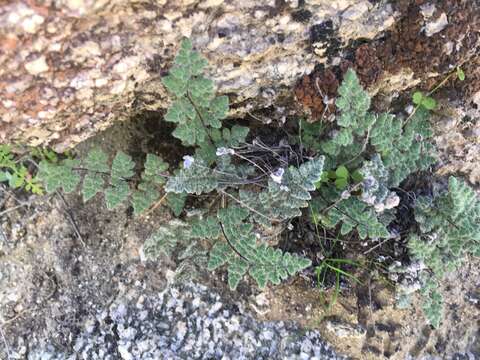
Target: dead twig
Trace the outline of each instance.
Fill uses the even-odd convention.
[[[1,217],[9,213],[24,207],[27,206],[31,205],[30,204],[29,202],[25,203],[21,203],[21,204],[7,209],[1,212],[0,213],[0,217]]]

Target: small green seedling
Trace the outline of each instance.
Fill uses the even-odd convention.
[[[465,74],[461,67],[457,66],[454,71],[449,74],[432,90],[429,93],[425,94],[420,91],[417,91],[413,94],[412,99],[413,103],[419,107],[421,106],[428,110],[434,110],[437,105],[436,101],[430,96],[434,93],[445,84],[446,84],[449,79],[454,75],[461,81],[465,81]]]
[[[435,99],[427,95],[426,95],[419,91],[416,91],[413,95],[412,99],[414,104],[418,106],[423,106],[425,109],[429,110],[433,110],[435,109],[437,104]]]
[[[31,173],[22,159],[13,154],[11,146],[7,145],[0,145],[0,182],[6,182],[10,188],[15,189],[23,188],[31,193],[40,195],[43,194],[43,188],[37,177]]]
[[[341,165],[334,171],[332,170],[328,171],[324,171],[320,180],[316,185],[318,190],[322,184],[326,184],[333,181],[337,190],[343,190],[347,188],[350,183],[358,183],[362,181],[363,177],[358,169],[352,172],[350,172],[346,166]]]

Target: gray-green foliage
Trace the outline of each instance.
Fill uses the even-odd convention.
[[[400,184],[408,175],[428,168],[435,160],[433,146],[429,141],[432,134],[428,120],[428,112],[424,109],[418,109],[411,117],[404,120],[391,114],[370,112],[370,95],[362,88],[354,71],[350,69],[345,73],[344,80],[338,90],[339,96],[336,101],[336,105],[340,112],[336,119],[337,129],[331,131],[329,138],[321,143],[321,149],[327,154],[325,174],[318,186],[321,196],[314,199],[314,217],[327,227],[334,227],[340,224],[340,233],[344,235],[355,229],[361,238],[390,238],[387,219],[391,218],[389,212],[399,204],[399,198],[392,189]],[[339,177],[339,170],[347,174],[358,174],[353,183],[349,183],[349,176]],[[328,180],[332,172],[337,190]]]
[[[174,237],[187,238],[193,241],[208,241],[211,245],[207,269],[213,270],[227,264],[229,286],[234,290],[245,274],[250,274],[262,288],[269,282],[276,284],[311,264],[309,260],[270,247],[254,234],[254,219],[266,226],[302,215],[300,209],[307,206],[316,182],[320,179],[323,169],[323,156],[294,167],[277,169],[281,174],[276,177],[275,172],[260,181],[253,163],[235,151],[245,143],[249,129],[235,124],[230,129],[221,125],[228,112],[228,98],[224,96],[215,97],[213,82],[203,77],[202,70],[206,65],[206,61],[194,51],[190,40],[184,40],[169,75],[163,79],[163,83],[175,99],[164,118],[176,124],[173,135],[181,140],[185,145],[196,146],[194,156],[185,156],[182,168],[175,172],[166,182],[165,189],[174,205],[185,194],[206,195],[216,192],[226,199],[227,208],[201,219],[190,222],[191,230],[173,236],[169,227],[163,227],[147,242],[146,251],[152,254],[168,247]],[[258,183],[267,187],[259,194],[246,185]]]
[[[215,89],[213,81],[204,77],[202,74],[205,67],[208,63],[203,57],[192,49],[192,43],[187,39],[181,42],[181,47],[168,76],[163,78],[163,83],[168,90],[173,95],[174,100],[165,116],[165,120],[171,122],[176,123],[176,128],[173,135],[182,141],[183,144],[188,146],[199,145],[206,141],[211,135],[212,129],[220,129],[222,126],[222,121],[227,115],[229,108],[228,96],[215,97]]]
[[[231,289],[235,289],[242,278],[249,273],[260,287],[264,287],[269,283],[278,284],[289,276],[293,275],[311,265],[310,260],[288,253],[284,253],[278,249],[274,249],[259,241],[253,230],[253,224],[246,221],[250,213],[247,209],[232,204],[227,208],[219,210],[216,216],[209,216],[205,218],[198,218],[189,224],[183,222],[175,221],[161,227],[144,243],[144,254],[150,258],[155,258],[161,254],[170,256],[179,242],[185,244],[184,249],[180,255],[181,259],[194,259],[197,263],[206,260],[206,252],[197,246],[199,240],[207,240],[213,243],[208,259],[205,263],[208,270],[213,270],[226,265],[228,273],[228,283]]]
[[[284,221],[301,215],[301,208],[308,207],[308,201],[311,200],[311,194],[315,189],[315,183],[319,181],[323,172],[324,158],[322,155],[301,165],[298,169],[292,166],[285,170],[282,168],[276,171],[282,176],[277,176],[275,180],[271,178],[268,182],[268,187],[259,193],[247,190],[241,190],[239,194],[241,200],[251,208],[257,211],[251,214],[255,220],[261,224],[268,226],[272,220],[279,221]]]
[[[52,193],[62,188],[66,194],[74,191],[81,180],[80,175],[73,169],[81,164],[77,159],[65,159],[58,163],[53,163],[45,161],[40,162],[39,166],[38,177],[43,183],[47,193]]]
[[[147,155],[140,181],[136,185],[133,180],[135,163],[130,156],[122,152],[118,152],[111,161],[106,153],[99,148],[92,148],[83,161],[76,159],[67,159],[54,163],[47,161],[41,161],[39,165],[38,178],[42,180],[48,194],[60,189],[67,193],[74,191],[80,183],[84,202],[88,201],[98,194],[104,194],[105,202],[108,209],[113,209],[129,199],[136,215],[140,214],[152,206],[160,196],[159,186],[163,185],[165,181],[164,177],[169,166],[160,157],[152,154]]]
[[[321,182],[317,184],[319,191],[312,203],[314,221],[327,228],[338,228],[340,235],[346,235],[355,229],[360,238],[391,238],[387,227],[392,219],[392,211],[399,203],[400,199],[392,190],[411,174],[426,170],[435,162],[435,151],[431,141],[432,131],[428,121],[429,114],[426,106],[417,107],[414,113],[405,119],[387,113],[377,114],[369,111],[370,97],[362,88],[354,72],[350,69],[345,75],[336,103],[340,113],[336,120],[336,128],[327,135],[329,139],[321,143],[320,149],[326,153],[326,170]],[[415,216],[420,232],[411,234],[407,241],[413,257],[424,262],[428,269],[422,276],[423,287],[421,293],[425,299],[423,310],[431,325],[438,326],[441,320],[442,300],[439,285],[444,273],[458,267],[467,255],[480,256],[480,217],[479,202],[473,190],[457,179],[451,177],[448,192],[430,197],[420,197],[416,202]],[[351,183],[343,179],[343,186],[335,188],[329,179],[334,177],[338,182],[338,170],[348,173],[358,171],[361,175],[361,181]]]
[[[427,277],[423,291],[426,295],[425,314],[433,326],[439,325],[442,301],[441,296],[435,288],[435,284],[440,283],[446,273],[455,270],[465,259],[467,255],[480,256],[480,201],[474,191],[465,183],[452,176],[448,184],[448,190],[433,197],[422,196],[416,200],[415,218],[419,226],[420,233],[411,235],[408,244],[413,257],[423,262],[431,272],[431,276]]]
[[[175,124],[173,136],[181,140],[191,155],[186,155],[180,168],[172,170],[160,157],[148,153],[140,176],[135,175],[135,164],[129,155],[120,152],[111,160],[101,149],[92,149],[84,160],[41,161],[38,174],[48,193],[61,189],[70,193],[82,182],[83,199],[87,201],[102,192],[108,208],[114,208],[129,199],[135,213],[141,213],[164,201],[177,218],[181,215],[189,194],[207,201],[205,210],[188,212],[185,221],[174,220],[160,226],[144,244],[143,251],[147,258],[175,255],[181,262],[178,272],[182,278],[201,268],[212,270],[226,267],[229,285],[233,290],[247,274],[261,287],[278,283],[311,265],[310,259],[269,246],[261,233],[302,215],[302,209],[309,206],[315,223],[342,236],[356,233],[360,239],[387,239],[393,236],[388,229],[400,200],[395,191],[399,184],[411,174],[428,169],[435,161],[434,148],[430,141],[432,131],[429,124],[427,106],[418,107],[408,118],[370,111],[371,96],[362,88],[354,70],[347,70],[336,103],[339,113],[334,124],[308,125],[301,127],[306,137],[299,144],[307,146],[309,158],[295,153],[296,163],[282,153],[288,147],[279,144],[274,151],[256,141],[248,144],[249,128],[237,125],[224,126],[229,109],[228,96],[216,96],[214,82],[202,75],[207,63],[186,38],[182,43],[169,74],[161,80],[173,99],[164,119]],[[418,198],[415,215],[420,231],[408,237],[412,256],[425,263],[429,270],[422,275],[425,315],[435,327],[440,323],[442,302],[438,287],[444,272],[456,268],[467,254],[480,256],[480,207],[474,192],[463,183],[452,177],[449,184],[449,191],[432,198]]]
[[[165,256],[170,256],[177,245],[177,243],[183,239],[190,237],[190,231],[188,225],[184,222],[177,220],[173,220],[167,224],[159,227],[145,242],[143,246],[143,252],[147,258],[155,258],[162,254]]]
[[[213,270],[226,263],[228,269],[230,286],[233,290],[248,272],[262,288],[269,282],[276,284],[310,265],[309,260],[270,247],[254,233],[253,219],[262,216],[264,225],[269,226],[301,215],[300,208],[306,207],[317,182],[321,177],[324,160],[321,156],[303,163],[298,167],[280,168],[281,175],[274,173],[259,177],[254,164],[236,151],[246,144],[249,129],[238,125],[224,127],[222,121],[228,114],[229,105],[227,96],[216,96],[213,82],[202,75],[207,62],[203,57],[193,50],[190,40],[184,40],[170,72],[163,79],[163,83],[174,99],[165,116],[165,120],[176,124],[172,135],[181,140],[184,146],[194,146],[194,154],[185,156],[181,168],[170,171],[168,165],[158,156],[147,154],[140,178],[135,175],[135,164],[131,156],[119,151],[112,160],[99,148],[91,149],[84,160],[66,160],[53,164],[41,162],[39,176],[45,181],[47,191],[51,192],[63,187],[66,192],[73,191],[81,182],[84,201],[88,201],[99,193],[103,194],[108,208],[112,209],[129,200],[136,215],[143,212],[164,200],[176,216],[181,215],[188,195],[219,195],[223,197],[222,203],[226,209],[216,207],[203,217],[194,217],[187,222],[173,221],[159,227],[145,243],[143,250],[147,258],[153,258],[160,255],[171,256],[177,247],[184,248],[178,255],[183,273],[202,263],[209,269]],[[246,195],[252,184],[267,187],[261,194],[262,201],[248,199]],[[211,248],[208,257],[203,244]],[[165,195],[161,197],[162,189]]]
[[[311,265],[310,260],[288,253],[284,253],[279,249],[274,249],[268,246],[264,243],[259,243],[253,229],[253,224],[245,221],[249,215],[249,211],[244,208],[233,206],[228,207],[230,208],[222,209],[217,215],[224,239],[216,243],[211,252],[208,267],[211,271],[223,265],[227,265],[229,286],[233,289],[237,286],[240,280],[248,273],[262,289],[270,282],[278,285],[281,281]]]
[[[314,212],[314,221],[318,222],[326,228],[334,228],[340,224],[340,235],[346,235],[355,229],[361,239],[366,239],[367,237],[371,239],[388,238],[390,234],[386,226],[376,212],[373,207],[368,205],[357,197],[351,196],[345,200],[338,201],[341,196],[338,191],[324,186],[320,191],[320,196],[314,199],[312,203],[312,208]],[[330,206],[336,202],[336,206]]]
[[[339,128],[331,139],[322,143],[322,149],[330,155],[329,162],[334,165],[342,162],[357,159],[356,163],[361,163],[362,157],[368,155],[367,149],[369,145],[378,155],[389,172],[389,178],[388,182],[390,186],[396,186],[409,175],[414,172],[428,168],[435,160],[433,148],[428,139],[433,135],[428,120],[428,110],[419,108],[409,120],[403,120],[387,113],[378,114],[369,112],[370,98],[367,92],[363,90],[354,71],[350,69],[346,72],[343,82],[339,88],[339,96],[336,102],[337,107],[340,111],[340,115],[335,122]]]

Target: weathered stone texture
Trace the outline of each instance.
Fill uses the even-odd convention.
[[[49,144],[60,150],[76,144],[115,121],[125,119],[143,110],[161,110],[167,106],[167,98],[159,78],[167,70],[182,35],[191,37],[196,47],[201,50],[211,63],[210,71],[219,86],[219,91],[231,95],[237,113],[244,113],[253,107],[270,105],[281,91],[289,88],[300,76],[313,70],[314,63],[327,61],[327,49],[332,44],[312,37],[312,26],[330,20],[334,27],[337,46],[357,37],[371,39],[394,23],[395,14],[390,5],[373,5],[367,0],[265,1],[178,0],[172,1],[70,0],[37,2],[30,0],[9,2],[0,6],[0,142],[18,141],[34,145]]]

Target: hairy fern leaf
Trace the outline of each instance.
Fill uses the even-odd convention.
[[[65,193],[69,193],[74,191],[82,178],[73,170],[81,164],[78,160],[66,159],[58,163],[51,163],[47,161],[41,161],[39,165],[38,177],[43,183],[47,193],[52,193],[61,188],[62,188]]]
[[[183,39],[179,51],[174,61],[174,65],[169,74],[162,79],[163,83],[169,92],[176,98],[167,112],[164,120],[177,123],[173,136],[181,140],[183,144],[189,146],[200,145],[206,141],[211,142],[212,137],[209,132],[222,127],[222,120],[227,116],[229,108],[228,97],[224,96],[215,97],[215,87],[213,81],[203,76],[202,72],[207,63],[203,57],[193,50],[192,44],[189,39]]]
[[[173,214],[177,217],[179,217],[183,211],[187,197],[187,193],[168,193],[166,198],[167,204],[168,207],[172,210]]]
[[[191,158],[192,163],[186,166],[173,176],[169,178],[164,189],[168,192],[177,193],[199,194],[211,192],[219,186],[218,177],[214,170],[210,169],[202,159],[198,159]]]
[[[170,256],[178,243],[183,240],[190,238],[188,227],[186,223],[178,220],[171,220],[168,224],[160,226],[151,237],[146,240],[143,246],[143,252],[148,259],[156,259],[162,254],[165,256]]]
[[[324,158],[322,155],[301,165],[298,169],[294,167],[290,167],[286,170],[280,171],[281,179],[269,179],[268,188],[259,194],[251,191],[243,190],[239,191],[240,199],[251,208],[255,209],[256,211],[253,217],[257,222],[265,226],[270,226],[272,221],[284,221],[301,215],[301,208],[308,207],[308,201],[311,200],[311,192],[316,189],[315,185],[321,178],[323,172]],[[264,216],[257,216],[260,214]]]
[[[93,172],[85,175],[83,183],[82,191],[83,197],[83,201],[86,202],[95,196],[97,193],[102,192],[105,185],[105,181],[101,174]]]
[[[209,270],[214,270],[222,266],[227,265],[228,275],[228,282],[231,289],[235,289],[242,278],[249,273],[261,288],[265,287],[270,281],[273,284],[278,284],[289,276],[293,275],[311,265],[310,260],[275,249],[269,247],[264,244],[257,243],[257,239],[253,231],[253,225],[243,222],[248,216],[248,211],[244,208],[236,206],[229,207],[218,212],[218,218],[225,241],[218,241],[211,250],[208,265]]]

